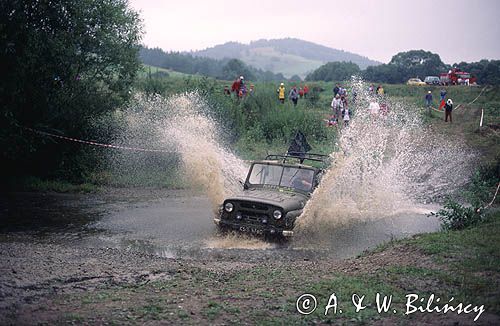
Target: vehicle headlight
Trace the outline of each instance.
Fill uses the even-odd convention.
[[[273,217],[277,220],[279,220],[282,216],[282,214],[280,210],[275,210],[273,213]]]
[[[224,207],[225,211],[229,213],[233,211],[234,207],[234,206],[231,202],[227,202]]]

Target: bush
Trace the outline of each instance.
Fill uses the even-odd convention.
[[[462,229],[476,225],[483,221],[485,216],[486,210],[483,208],[494,195],[496,183],[498,179],[498,165],[496,166],[489,166],[482,167],[474,173],[467,188],[463,193],[463,196],[470,206],[465,206],[450,198],[447,199],[443,208],[438,211],[435,215],[439,217],[442,223],[443,230],[457,230]]]
[[[462,205],[451,199],[447,199],[444,208],[440,209],[435,215],[441,220],[442,224],[442,228],[445,230],[458,230],[473,226],[478,224],[483,221],[484,217],[484,211],[478,208],[474,208],[471,206],[466,207]]]

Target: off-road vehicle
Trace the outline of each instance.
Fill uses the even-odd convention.
[[[241,193],[224,200],[219,209],[219,213],[214,219],[215,224],[222,230],[233,230],[260,235],[282,236],[287,237],[293,236],[293,230],[297,219],[301,214],[306,203],[315,189],[319,184],[325,168],[328,162],[328,157],[324,155],[303,153],[288,153],[283,155],[268,155],[265,160],[252,162]]]

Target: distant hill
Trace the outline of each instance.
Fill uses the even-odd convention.
[[[241,60],[251,66],[276,73],[282,73],[287,77],[294,75],[298,75],[304,77],[315,69],[328,62],[342,61],[355,63],[362,69],[371,66],[379,65],[381,63],[360,55],[327,47],[310,42],[292,38],[287,38],[283,39],[263,40],[253,41],[249,45],[235,42],[230,42],[203,50],[191,52],[192,56],[207,57],[217,59],[232,58],[236,58]]]

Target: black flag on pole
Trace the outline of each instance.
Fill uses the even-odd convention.
[[[288,149],[288,155],[298,156],[299,157],[303,159],[308,151],[311,150],[311,146],[308,143],[304,134],[300,131],[298,131],[295,135],[295,136],[292,140],[290,145]]]

